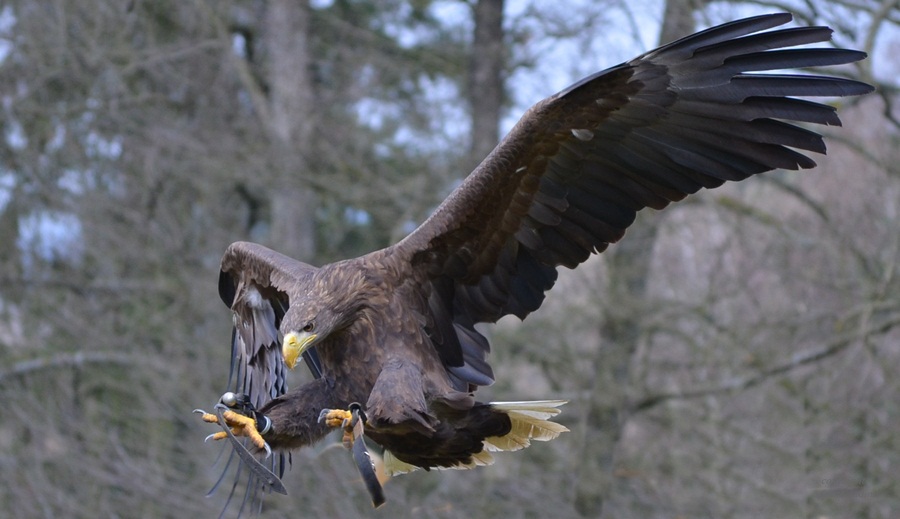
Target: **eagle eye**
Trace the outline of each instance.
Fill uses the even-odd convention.
[[[315,325],[314,321],[311,321],[306,323],[302,329],[303,332],[307,332],[307,333],[311,332],[315,329]]]

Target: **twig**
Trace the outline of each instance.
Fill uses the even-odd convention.
[[[643,398],[629,407],[633,414],[648,410],[660,404],[670,400],[687,400],[748,389],[776,376],[788,373],[803,366],[814,363],[842,352],[861,338],[858,330],[854,330],[837,337],[821,348],[796,354],[787,362],[768,368],[750,376],[734,378],[716,386],[676,392],[665,392]],[[894,327],[900,325],[900,313],[893,318],[886,320],[876,327],[866,327],[866,337],[890,331]]]
[[[138,366],[142,367],[150,366],[162,371],[163,367],[157,360],[142,356],[121,353],[107,352],[77,352],[69,354],[61,354],[40,358],[31,359],[13,363],[11,367],[0,372],[0,385],[8,378],[19,377],[31,373],[47,369],[70,368],[78,368],[92,364],[113,364],[127,366]]]

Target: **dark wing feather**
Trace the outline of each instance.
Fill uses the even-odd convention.
[[[279,326],[289,306],[291,297],[302,285],[303,279],[316,269],[257,244],[237,241],[228,247],[222,259],[218,288],[221,299],[233,311],[232,351],[228,390],[236,393],[249,395],[251,403],[258,409],[287,391],[286,376],[287,369],[282,357]],[[248,505],[257,507],[258,495],[263,485],[247,470],[249,477],[241,510]],[[322,376],[315,349],[304,353],[305,361],[316,378]],[[288,457],[280,453],[272,457],[270,469],[283,476]],[[228,500],[234,495],[243,471],[238,467]],[[234,458],[232,453],[220,479],[211,492],[223,481]]]
[[[451,374],[464,383],[479,385],[491,377],[486,362],[487,342],[475,338],[474,322],[492,322],[509,313],[523,318],[542,304],[544,292],[554,285],[557,266],[574,267],[620,238],[643,206],[659,209],[703,188],[712,188],[776,168],[812,168],[816,163],[802,151],[825,152],[822,136],[791,123],[841,124],[833,107],[791,97],[860,95],[872,91],[870,85],[840,78],[784,74],[746,74],[752,72],[850,63],[865,58],[862,52],[831,48],[786,50],[782,47],[828,41],[832,31],[826,27],[802,27],[760,32],[790,22],[791,15],[782,13],[748,18],[708,29],[586,78],[531,108],[500,144],[426,222],[396,246],[427,281],[432,307],[451,317],[460,331],[451,341],[439,323],[441,341],[433,341]]]
[[[286,371],[281,352],[279,326],[290,304],[290,295],[301,287],[305,277],[317,269],[257,244],[245,242],[236,242],[229,246],[222,259],[219,283],[220,298],[234,313],[231,375],[229,383],[229,390],[250,395],[252,404],[257,408],[286,391],[285,375]],[[319,375],[317,358],[311,358],[306,360],[316,379]]]

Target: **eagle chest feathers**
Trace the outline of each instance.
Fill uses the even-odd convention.
[[[417,422],[422,422],[426,409],[426,394],[448,389],[448,385],[440,381],[436,384],[425,380],[424,371],[443,374],[444,370],[439,357],[430,345],[423,327],[424,319],[419,311],[408,304],[408,298],[402,296],[402,287],[391,289],[391,284],[379,270],[372,272],[361,272],[357,282],[352,283],[357,301],[353,306],[352,315],[347,326],[334,332],[317,346],[323,369],[323,375],[332,380],[340,399],[366,404],[367,414],[374,423],[397,424],[411,419]],[[333,292],[323,285],[322,300],[328,300]],[[342,307],[341,301],[328,301],[334,307]],[[340,282],[346,288],[347,280],[330,280]]]

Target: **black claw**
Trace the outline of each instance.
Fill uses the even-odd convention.
[[[363,423],[363,424],[367,423],[367,416],[361,404],[357,402],[354,402],[349,405],[349,409],[351,413],[356,413],[358,417]]]
[[[332,411],[331,409],[322,409],[322,410],[319,415],[317,422],[322,424],[325,420],[328,413]]]

